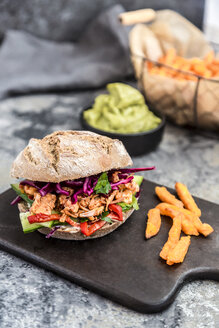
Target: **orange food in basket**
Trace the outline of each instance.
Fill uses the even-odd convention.
[[[161,65],[154,64],[150,62],[147,62],[148,71],[152,74],[156,74],[158,75],[165,76],[173,78],[180,80],[192,80],[197,81],[196,75],[206,78],[212,78],[219,77],[219,59],[216,59],[213,51],[210,51],[203,59],[199,58],[184,58],[176,54],[176,50],[174,48],[170,48],[164,56],[160,57],[158,61]],[[166,65],[171,67],[162,66],[162,64]]]

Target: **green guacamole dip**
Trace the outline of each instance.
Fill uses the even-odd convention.
[[[97,96],[92,108],[85,111],[84,114],[84,118],[92,127],[109,132],[113,132],[125,134],[144,132],[156,128],[160,124],[161,120],[148,109],[143,96],[138,90],[126,84],[120,83],[112,83],[107,85],[108,94],[104,94]]]

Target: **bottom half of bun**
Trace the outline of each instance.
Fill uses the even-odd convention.
[[[123,213],[123,221],[113,221],[113,223],[109,223],[107,221],[106,224],[101,228],[95,232],[90,236],[86,236],[79,231],[74,227],[69,226],[71,225],[62,226],[54,232],[51,238],[54,238],[66,240],[83,240],[99,238],[104,236],[110,233],[116,229],[121,225],[130,217],[134,210],[134,208]],[[22,212],[26,212],[29,210],[28,207],[25,202],[21,201],[18,205],[19,211]],[[50,233],[52,229],[52,228],[43,227],[43,228],[38,229],[39,232],[46,235]]]

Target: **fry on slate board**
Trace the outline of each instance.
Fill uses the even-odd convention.
[[[161,214],[167,216],[171,217],[172,219],[180,213],[184,214],[183,215],[182,222],[182,230],[185,234],[189,235],[193,235],[197,236],[199,235],[198,231],[195,226],[191,220],[190,216],[186,215],[181,211],[184,209],[180,208],[177,208],[176,206],[166,203],[161,203],[157,205],[156,208],[159,208]]]
[[[180,213],[175,217],[173,219],[173,224],[169,232],[169,236],[167,241],[164,245],[160,253],[160,257],[166,260],[170,250],[175,247],[178,242],[180,238],[181,230],[181,224],[183,216],[184,215]]]
[[[164,204],[164,206],[169,207],[171,209],[176,210],[174,211],[178,211],[183,214],[184,214],[185,217],[193,223],[193,219],[195,215],[194,213],[189,210],[188,210],[184,208],[180,208],[174,205],[166,203],[161,203],[158,205]]]
[[[164,187],[155,187],[155,192],[156,194],[162,202],[155,207],[157,208],[149,210],[147,227],[145,233],[147,239],[157,234],[160,228],[161,222],[160,214],[166,216],[173,218],[173,224],[169,232],[168,239],[164,245],[160,253],[160,257],[165,260],[168,265],[172,265],[176,263],[182,263],[188,250],[191,240],[190,235],[198,236],[201,232],[205,237],[212,233],[214,230],[210,225],[201,221],[199,217],[201,215],[201,211],[198,207],[193,198],[184,184],[177,182],[175,188],[181,201],[179,200]],[[181,231],[190,236],[182,237],[180,238]],[[172,59],[171,58],[174,54],[170,52],[168,61]],[[159,210],[159,216],[155,211],[155,210]]]
[[[177,182],[175,185],[175,188],[178,195],[181,200],[187,209],[194,213],[195,214],[199,217],[201,216],[201,210],[199,209],[192,196],[185,185],[181,183]]]
[[[149,210],[148,215],[147,225],[145,233],[145,237],[148,239],[154,236],[159,232],[161,224],[161,220],[160,211],[158,208],[154,208]]]
[[[202,230],[199,231],[206,237],[214,231],[213,227],[210,225],[206,223],[202,223]]]
[[[206,237],[214,231],[215,230],[211,227],[212,226],[206,223],[202,223],[200,219],[196,216],[194,216],[194,221],[193,221],[195,226],[200,233]]]
[[[197,231],[205,236],[207,236],[214,231],[212,227],[209,224],[203,223],[202,222],[198,216],[189,210],[182,208],[178,208],[174,205],[165,203],[161,203],[160,206],[156,206],[160,209],[161,212],[161,204],[164,204],[171,209],[175,210],[173,211],[178,211],[184,214],[185,218],[186,218],[193,224]],[[186,229],[187,232],[184,231],[184,227],[183,229],[184,233],[188,234],[192,234],[190,233],[188,233],[188,229]]]
[[[155,187],[155,192],[159,199],[163,202],[171,204],[176,206],[182,208],[184,207],[183,202],[179,200],[173,195],[164,187],[157,187],[159,186]]]
[[[184,236],[186,237],[181,237],[181,238],[174,248],[170,250],[167,257],[167,262],[165,262],[169,265],[171,265],[175,263],[182,263],[185,257],[188,250],[189,246],[191,242],[191,237],[189,236]]]

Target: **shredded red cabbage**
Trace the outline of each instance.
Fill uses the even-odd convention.
[[[133,173],[143,171],[154,170],[155,168],[155,166],[151,166],[153,167],[138,168],[121,169],[118,169],[118,171],[120,171],[122,173]]]
[[[39,188],[39,193],[40,193],[42,197],[49,193],[53,191],[54,188],[52,184],[50,183],[45,184],[40,190]]]
[[[61,194],[68,196],[70,195],[70,193],[62,188],[60,184],[61,183],[57,183],[55,186],[55,189],[56,193]]]
[[[92,188],[87,191],[88,196],[90,196],[94,191],[94,189]]]
[[[83,178],[76,180],[67,180],[60,183],[47,183],[43,182],[33,181],[27,179],[20,182],[21,185],[28,185],[38,189],[42,197],[49,193],[53,192],[58,194],[62,194],[68,196],[71,194],[62,188],[63,186],[70,187],[76,190],[70,199],[74,205],[77,201],[77,195],[84,193],[90,196],[94,191],[94,189],[98,181],[100,174],[94,175],[89,177]],[[107,174],[109,175],[116,171],[120,172],[118,175],[121,180],[115,183],[110,183],[112,190],[118,190],[118,185],[123,184],[129,183],[134,177],[132,176],[128,177],[130,173],[135,173],[135,172],[151,170],[155,169],[154,165],[153,167],[137,168],[132,168],[112,170]],[[18,196],[13,200],[11,204],[15,204],[21,200]]]
[[[90,178],[88,177],[86,177],[83,185],[83,192],[86,193],[87,193],[88,189],[88,185]]]
[[[120,179],[125,179],[129,176],[128,175],[127,173],[122,174],[124,173],[119,173],[118,175]]]
[[[87,188],[87,194],[90,196],[93,192],[94,190],[92,186],[93,182],[92,184],[93,180],[91,176],[88,181]]]
[[[94,175],[96,176],[91,176],[89,179],[87,191],[87,194],[90,196],[94,191],[94,189],[98,181],[99,176]]]
[[[130,182],[134,177],[135,176],[130,176],[129,178],[122,180],[119,181],[115,183],[111,183],[111,186],[112,188],[121,184],[125,184]]]
[[[74,205],[77,201],[77,196],[82,193],[83,193],[83,188],[80,188],[79,190],[72,195],[71,200]]]
[[[22,181],[21,180],[20,185],[28,185],[33,187],[37,189],[40,189],[39,182],[36,182],[26,179]]]
[[[47,234],[45,238],[49,238],[54,234],[56,230],[60,228],[60,226],[56,226],[48,233],[50,234]]]
[[[22,199],[20,196],[17,196],[10,204],[10,205],[14,205],[20,202]]]
[[[66,180],[68,181],[64,181],[63,184],[68,187],[78,187],[83,185],[83,181],[81,180],[76,181],[72,180]]]
[[[87,183],[87,188],[89,191],[92,187],[92,183],[93,177],[89,177],[88,184]]]
[[[93,183],[93,189],[96,185],[98,181],[99,177],[100,176],[94,176],[92,177]]]

